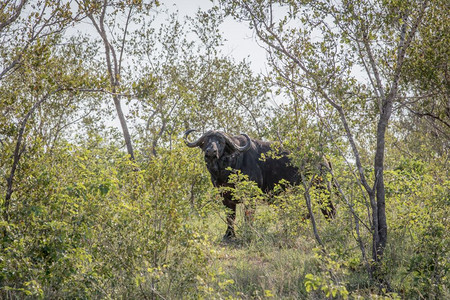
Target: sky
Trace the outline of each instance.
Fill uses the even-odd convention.
[[[265,60],[266,62],[266,55],[265,50],[258,45],[252,31],[248,28],[248,24],[238,22],[229,17],[224,20],[224,22],[220,27],[226,40],[223,49],[223,54],[232,56],[237,61],[241,61],[245,59],[249,61],[254,72],[260,72],[265,73],[266,69]],[[213,2],[209,0],[162,0],[161,2],[169,11],[174,12],[178,10],[180,17],[187,16],[194,16],[198,9],[207,10],[213,6]]]

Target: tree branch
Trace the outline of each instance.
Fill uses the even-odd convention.
[[[314,214],[312,210],[310,193],[309,192],[312,182],[315,176],[316,175],[313,175],[310,181],[307,181],[302,171],[299,171],[301,177],[301,181],[305,189],[304,196],[310,217],[314,235],[316,240],[322,248],[322,250],[326,249],[319,235],[317,227],[315,220]]]
[[[22,152],[21,150],[24,133],[27,123],[32,114],[39,108],[41,104],[45,102],[51,96],[63,90],[62,88],[58,88],[55,90],[50,92],[43,96],[40,100],[36,102],[24,117],[21,122],[19,131],[13,156],[13,162],[11,168],[10,173],[6,180],[7,180],[7,189],[5,197],[4,206],[4,212],[3,212],[5,220],[8,220],[9,216],[9,208],[12,195],[14,191],[13,188],[13,184],[14,178],[18,165]]]
[[[28,0],[21,0],[18,6],[13,9],[13,13],[14,12],[8,19],[7,18],[4,22],[0,23],[0,32],[6,27],[10,25],[12,23],[19,17],[22,10],[24,6]],[[3,9],[5,8],[7,4],[5,2],[5,6],[0,7]]]

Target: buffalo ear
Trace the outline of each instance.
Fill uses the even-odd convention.
[[[250,138],[247,134],[242,133],[241,135],[246,139],[246,143],[242,146],[239,146],[239,142],[237,142],[235,141],[239,139],[229,136],[225,136],[225,139],[227,143],[231,148],[233,151],[233,152],[237,151],[240,152],[244,152],[248,151],[251,147],[252,146],[252,142]]]
[[[223,155],[230,155],[234,153],[236,151],[234,150],[233,150],[231,146],[230,146],[226,143],[224,147]]]
[[[237,152],[236,148],[236,144],[231,144],[235,141],[230,140],[233,138],[229,137],[228,139],[225,139],[224,153],[227,153],[229,155],[234,154],[232,153]]]

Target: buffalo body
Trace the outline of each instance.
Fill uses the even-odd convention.
[[[186,131],[184,136],[187,146],[192,147],[198,147],[202,149],[207,168],[211,176],[212,183],[215,187],[230,186],[228,180],[232,170],[239,170],[243,174],[247,175],[250,180],[254,181],[263,192],[267,193],[273,190],[276,185],[283,179],[292,185],[300,184],[300,176],[297,168],[291,164],[287,151],[278,152],[275,158],[273,155],[267,155],[269,151],[273,151],[270,142],[251,139],[248,135],[244,134],[237,136],[231,136],[224,132],[212,130],[205,133],[197,140],[193,142],[189,142],[187,138],[189,134],[195,130],[191,129]],[[224,237],[226,239],[235,237],[234,225],[237,201],[234,200],[229,192],[222,193],[223,199],[223,204],[231,210],[227,217],[227,230]],[[335,213],[334,207],[330,201],[327,202],[328,207],[321,210],[327,218],[333,217]]]

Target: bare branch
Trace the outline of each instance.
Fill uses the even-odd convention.
[[[373,54],[368,35],[368,29],[365,24],[361,24],[362,29],[363,43],[365,50],[367,53],[369,60],[370,67],[372,71],[375,78],[376,84],[376,88],[378,91],[378,93],[381,97],[381,99],[385,99],[385,93],[382,84],[381,77],[379,73],[377,65]],[[380,113],[381,111],[381,105],[379,103],[380,109]]]
[[[124,51],[125,46],[126,36],[128,32],[128,28],[131,18],[131,17],[133,6],[131,5],[128,13],[127,18],[125,25],[125,29],[124,29],[122,41],[119,58],[118,67],[118,72],[122,71],[121,70],[122,59]]]
[[[429,112],[422,112],[416,111],[409,107],[410,106],[405,105],[404,107],[405,107],[412,113],[418,116],[419,117],[429,117],[440,122],[446,126],[450,128],[450,123],[449,123],[445,120],[444,120],[438,116],[435,115]]]
[[[4,22],[0,23],[0,32],[6,27],[10,25],[12,23],[19,17],[22,10],[24,6],[28,0],[21,0],[18,6],[16,6],[13,10],[13,14],[7,19]],[[2,9],[4,8],[2,4]],[[6,6],[6,3],[5,4]]]

